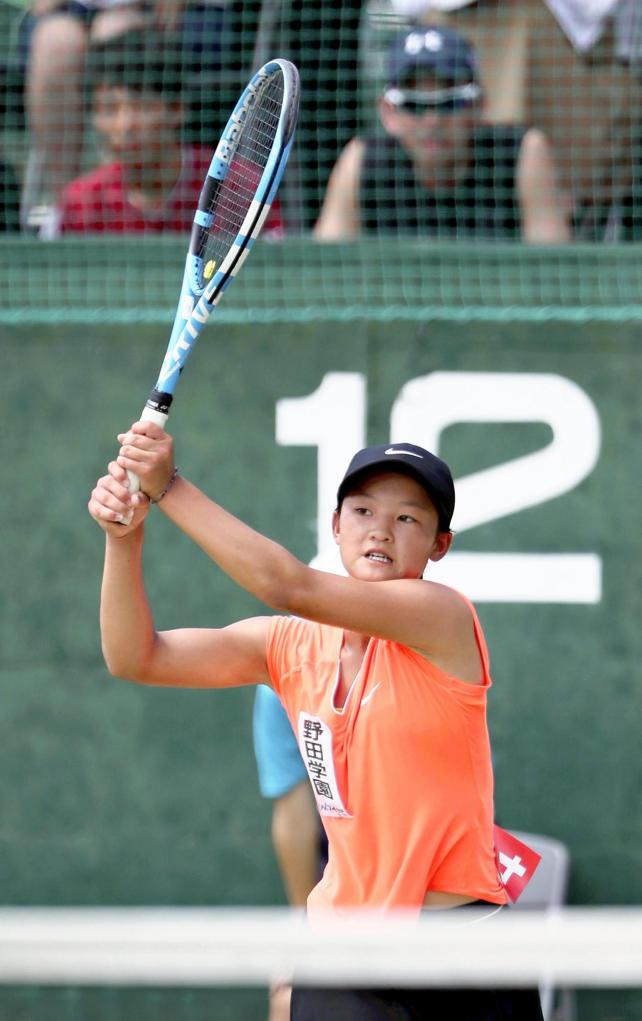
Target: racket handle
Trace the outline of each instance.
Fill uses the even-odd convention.
[[[170,400],[163,405],[168,410],[160,410],[157,405],[155,408],[152,404],[159,402],[151,400],[156,392],[153,392],[140,417],[140,421],[153,421],[163,429],[168,417]],[[140,489],[140,478],[133,472],[128,469],[127,474],[130,494],[137,493]],[[119,519],[121,524],[129,524],[133,517],[133,510]]]

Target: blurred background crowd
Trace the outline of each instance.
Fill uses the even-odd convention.
[[[275,236],[313,232],[320,241],[346,240],[366,232],[398,231],[447,238],[516,238],[531,242],[636,241],[642,236],[642,5],[636,0],[335,0],[312,4],[303,0],[0,0],[0,230],[30,233],[42,240],[73,232],[138,232],[187,230],[202,172],[235,100],[251,71],[273,55],[291,58],[300,69],[303,91],[298,143],[269,230]]]

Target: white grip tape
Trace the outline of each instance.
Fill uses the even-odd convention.
[[[140,421],[149,421],[154,422],[163,429],[168,417],[166,413],[145,406],[140,417]],[[127,473],[129,485],[129,490],[132,494],[140,490],[140,480],[134,472],[128,470]],[[122,516],[120,520],[122,524],[129,524],[133,516],[133,510],[126,515]]]

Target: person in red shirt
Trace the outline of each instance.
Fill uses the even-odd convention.
[[[52,221],[43,230],[43,236],[74,233],[145,233],[189,230],[205,175],[217,140],[212,139],[212,148],[184,144],[182,138],[181,65],[178,45],[174,48],[150,30],[128,32],[92,47],[89,63],[93,125],[105,162],[72,182],[64,189]],[[277,201],[272,208],[263,231],[276,237],[284,231]]]

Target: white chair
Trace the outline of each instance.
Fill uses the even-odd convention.
[[[511,830],[513,834],[541,856],[541,860],[532,878],[517,902],[512,906],[512,910],[526,910],[530,909],[543,910],[560,906],[566,902],[570,865],[570,856],[568,848],[560,841],[540,834]],[[576,1021],[575,995],[572,990],[565,989],[557,990],[549,985],[541,985],[540,994],[544,1021]]]

